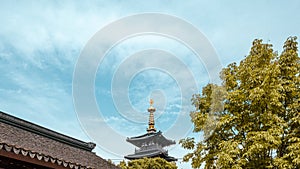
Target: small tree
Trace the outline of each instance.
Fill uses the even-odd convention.
[[[203,164],[207,168],[300,168],[300,60],[298,54],[296,37],[289,37],[283,47],[283,51],[279,57],[272,49],[272,45],[262,43],[262,40],[254,40],[253,45],[249,54],[239,65],[232,63],[222,71],[221,76],[223,82],[221,86],[210,84],[204,87],[201,94],[195,94],[192,99],[192,103],[195,107],[195,111],[191,112],[192,121],[194,125],[194,132],[204,132],[205,140],[196,143],[194,138],[187,138],[180,141],[183,147],[193,151],[184,157],[184,161],[192,161],[192,168],[198,168]],[[218,122],[212,125],[209,118],[211,114]],[[221,93],[216,100],[215,93]],[[221,110],[219,105],[223,105]]]
[[[126,162],[124,161],[120,162],[120,163],[118,166],[123,169],[177,169],[177,167],[175,163],[171,162],[169,162],[161,158],[157,157],[158,158],[146,158],[135,160],[129,161],[126,165]]]

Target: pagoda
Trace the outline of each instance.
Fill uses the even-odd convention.
[[[163,136],[161,131],[157,132],[154,125],[155,125],[154,118],[154,113],[156,110],[153,106],[153,101],[154,100],[150,99],[150,107],[148,108],[149,116],[149,121],[147,131],[147,133],[139,136],[127,138],[126,141],[136,146],[135,152],[136,153],[125,156],[125,158],[131,160],[144,158],[145,157],[150,158],[159,157],[164,159],[170,162],[171,161],[177,161],[177,159],[168,155],[168,151],[163,148],[177,143],[174,142],[176,141],[170,140],[168,139]]]

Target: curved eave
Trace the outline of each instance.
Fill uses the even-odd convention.
[[[36,152],[22,148],[18,147],[14,145],[10,145],[5,143],[0,142],[0,152],[3,151],[16,154],[17,155],[26,157],[26,156],[31,158],[32,159],[36,159],[40,161],[43,161],[47,163],[51,163],[56,165],[61,166],[72,169],[93,169],[95,169],[89,166],[86,166],[61,159],[56,158],[49,155],[44,154]]]
[[[156,152],[152,152],[140,154],[133,154],[125,156],[126,159],[131,160],[140,159],[145,157],[149,158],[160,157],[168,161],[177,161],[177,159],[173,157],[169,156],[167,155],[169,154],[166,154],[160,151],[154,151]]]
[[[163,155],[163,153],[159,151],[154,151],[156,152],[152,152],[140,154],[131,154],[124,157],[127,159],[131,159],[129,160],[136,159],[137,159],[145,157],[154,157],[159,155]]]
[[[160,143],[163,147],[175,144],[177,143],[173,140],[170,140],[166,138],[163,136],[161,131],[160,131],[156,133],[148,133],[140,136],[128,138],[127,137],[126,141],[138,147],[141,147],[143,143],[153,140],[155,142]]]

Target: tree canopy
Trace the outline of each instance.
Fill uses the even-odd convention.
[[[136,160],[128,161],[128,163],[127,163],[123,161],[119,163],[121,164],[117,165],[123,169],[177,169],[177,167],[175,163],[173,162],[169,162],[164,159],[157,157],[155,158],[145,158]]]
[[[190,116],[194,125],[194,132],[204,133],[204,139],[197,141],[193,138],[187,138],[180,141],[180,144],[191,152],[184,156],[184,161],[191,161],[193,168],[198,168],[202,165],[206,168],[283,168],[292,169],[300,167],[300,60],[298,54],[298,45],[296,37],[289,37],[284,44],[282,53],[279,55],[273,51],[272,44],[264,43],[259,39],[254,40],[250,53],[239,64],[233,63],[224,68],[221,73],[222,85],[209,84],[203,88],[202,94],[195,94],[192,98],[192,103],[195,107],[195,110],[191,112]]]

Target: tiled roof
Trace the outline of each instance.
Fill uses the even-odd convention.
[[[30,132],[33,133],[43,136],[62,143],[70,145],[74,147],[82,149],[87,151],[91,151],[95,148],[96,144],[90,142],[88,143],[82,141],[68,136],[62,134],[48,129],[46,128],[35,124],[16,117],[10,115],[0,111],[0,122],[2,122],[16,127]]]
[[[43,160],[47,160],[52,163],[58,164],[63,166],[67,166],[67,168],[76,167],[86,168],[105,169],[114,169],[119,168],[98,156],[92,151],[95,145],[94,143],[87,143],[65,135],[56,132],[18,118],[12,116],[7,114],[0,111],[0,143],[1,147],[0,151],[7,151],[24,155]]]
[[[161,149],[152,149],[154,150],[144,151],[137,152],[134,154],[132,154],[125,156],[125,158],[131,160],[145,158],[143,157],[151,158],[156,157],[160,157],[168,161],[177,161],[177,159],[168,155],[168,152]]]
[[[129,142],[134,145],[138,147],[140,147],[146,142],[153,141],[164,147],[167,146],[169,146],[177,143],[173,140],[170,140],[166,138],[163,136],[161,131],[157,131],[159,132],[151,133],[146,133],[146,134],[134,137],[127,138],[126,141]]]

